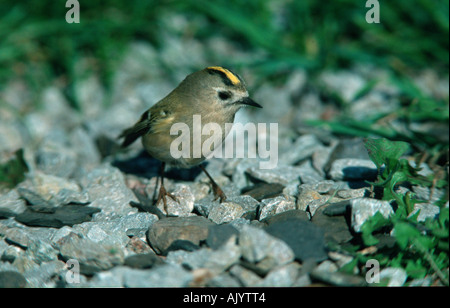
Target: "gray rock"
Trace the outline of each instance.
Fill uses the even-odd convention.
[[[262,220],[280,213],[290,210],[296,210],[296,205],[294,199],[290,197],[278,196],[278,197],[267,199],[261,200],[261,208],[260,213],[259,220]]]
[[[30,257],[35,263],[40,264],[42,263],[54,261],[58,259],[58,251],[54,248],[47,242],[41,240],[39,241],[31,241],[26,251],[25,255]]]
[[[328,242],[332,241],[336,243],[345,243],[351,240],[353,236],[351,232],[347,223],[346,215],[350,210],[350,201],[346,201],[339,204],[335,203],[333,204],[327,205],[318,209],[310,221],[315,225],[321,227],[324,231],[325,240]],[[330,211],[333,215],[329,215]]]
[[[311,278],[315,280],[321,281],[327,284],[334,286],[350,287],[353,286],[366,286],[367,284],[364,278],[355,275],[351,275],[339,272],[335,272],[331,271],[318,269],[316,267],[310,274]]]
[[[322,149],[323,147],[322,143],[318,140],[316,136],[311,134],[301,136],[296,139],[294,143],[287,148],[289,149],[280,153],[279,161],[287,165],[294,165],[301,161],[310,157],[317,151]]]
[[[264,199],[271,198],[278,196],[284,193],[285,186],[280,184],[262,183],[257,183],[253,188],[248,191],[245,192],[245,195],[248,195],[254,198],[255,200],[260,201]],[[292,183],[288,185],[290,187],[294,186],[298,186],[298,182],[296,183]]]
[[[156,256],[156,254],[152,252],[153,253],[136,254],[125,258],[124,264],[132,268],[139,269],[147,269],[151,268],[156,265],[160,265],[164,263],[160,257]]]
[[[212,204],[213,205],[209,213],[208,218],[216,224],[220,224],[232,221],[233,220],[242,216],[245,212],[242,206],[238,204],[233,202],[225,201],[226,202]]]
[[[288,77],[285,83],[281,86],[277,86],[266,83],[257,89],[254,94],[255,101],[263,101],[271,102],[269,101],[278,102],[275,104],[264,104],[264,109],[255,113],[254,117],[256,117],[255,122],[264,122],[269,120],[272,122],[276,122],[282,124],[279,126],[286,126],[295,110],[292,104],[292,96],[296,95],[301,89],[305,83],[305,78],[303,73],[295,72],[290,76]]]
[[[86,287],[107,288],[124,288],[124,276],[126,272],[133,271],[139,271],[136,269],[131,269],[128,267],[121,266],[117,266],[111,269],[99,272],[96,272],[92,278],[88,281],[80,281],[80,284],[69,284],[68,287]]]
[[[338,191],[336,195],[341,198],[346,199],[350,199],[361,198],[366,196],[369,195],[370,191],[368,188],[361,188],[357,189],[343,189]]]
[[[437,206],[433,204],[427,203],[417,203],[414,205],[414,209],[413,211],[409,216],[415,215],[417,211],[421,211],[420,212],[417,218],[417,221],[422,222],[429,218],[433,219],[438,216],[440,212],[440,208]]]
[[[126,255],[131,254],[137,254],[154,253],[149,244],[147,243],[146,238],[142,239],[138,237],[134,236],[132,237],[131,237],[125,248],[127,249],[127,251]]]
[[[356,94],[365,84],[365,80],[361,76],[350,71],[328,72],[323,72],[320,77],[320,80],[328,90],[333,92],[340,96],[343,100],[347,102],[352,101]]]
[[[70,133],[70,140],[71,144],[74,149],[84,149],[77,152],[77,160],[78,166],[89,170],[101,163],[101,156],[95,143],[92,136],[85,129],[81,127],[77,127]],[[76,169],[75,174],[78,173]]]
[[[96,243],[86,238],[81,238],[75,234],[70,234],[65,237],[60,245],[59,250],[61,255],[64,260],[74,259],[78,261],[80,265],[80,273],[86,275],[91,275],[96,272],[108,269],[123,263],[124,259],[124,253],[121,247]]]
[[[96,208],[83,206],[73,205],[68,205],[56,208],[54,213],[41,213],[28,210],[16,216],[15,218],[17,221],[29,226],[50,227],[59,228],[66,225],[69,226],[91,220],[94,213],[100,212],[100,209]]]
[[[377,171],[376,166],[371,160],[359,159],[351,159],[344,158],[333,161],[330,170],[328,174],[332,180],[374,180],[377,176]]]
[[[0,260],[3,260],[2,257],[4,251],[6,251],[6,250],[10,245],[7,244],[3,238],[0,241]]]
[[[323,180],[324,179],[322,175],[313,167],[310,160],[308,160],[299,166],[300,178],[302,184],[314,184],[319,182]]]
[[[188,252],[192,252],[200,249],[199,245],[197,245],[187,240],[182,240],[178,239],[178,240],[173,241],[169,247],[164,251],[163,250],[162,255],[167,255],[170,251],[174,251],[181,250]]]
[[[433,192],[432,196],[431,194],[431,190],[429,187],[419,186],[413,186],[412,188],[414,192],[416,195],[417,199],[424,200],[425,200],[431,203],[435,203],[443,197],[445,193],[443,189],[434,189]],[[430,201],[430,196],[432,197]]]
[[[10,210],[5,208],[1,208],[0,206],[0,219],[7,219],[11,217],[14,217],[16,214]]]
[[[273,269],[267,274],[261,284],[262,287],[291,287],[296,281],[298,277],[299,273],[299,268],[300,268],[299,264],[293,262],[286,265],[280,266]]]
[[[17,190],[21,197],[27,201],[30,205],[28,208],[35,212],[48,213],[54,213],[56,210],[57,204],[51,201],[46,200],[36,193],[28,189],[20,187],[18,187]]]
[[[100,225],[99,223],[87,222],[74,226],[73,230],[78,234],[80,234],[87,239],[95,243],[106,245],[115,245],[123,247],[129,242],[129,239],[124,232],[111,232],[109,226]]]
[[[238,264],[236,264],[231,267],[229,271],[231,276],[237,279],[242,286],[247,287],[253,287],[260,286],[262,282],[263,279],[252,271],[245,268]]]
[[[229,287],[227,288],[233,287],[231,288],[241,287],[241,285],[238,280],[234,278],[228,273],[224,273],[217,275],[208,280],[206,286],[209,287]]]
[[[307,184],[302,184],[301,187],[311,187],[311,189],[316,191],[321,194],[324,194],[329,193],[334,190],[338,188],[339,188],[339,184],[334,181],[326,180],[315,183]]]
[[[24,273],[24,277],[25,277],[28,283],[27,287],[36,288],[43,288],[52,287],[52,288],[56,287],[56,281],[53,279],[60,274],[65,272],[65,263],[61,261],[57,260],[53,260],[49,262],[41,263],[39,267],[29,270]]]
[[[68,177],[73,173],[77,166],[76,152],[71,149],[69,145],[65,135],[59,135],[53,136],[57,133],[52,132],[43,142],[41,146],[38,149],[35,156],[37,168],[47,174],[65,178]],[[62,142],[58,140],[63,139]]]
[[[17,226],[6,227],[4,231],[0,231],[0,234],[4,235],[6,240],[14,245],[16,245],[25,249],[29,248],[33,243],[38,244],[42,241],[48,241],[53,235],[56,229],[40,228],[29,228],[22,225],[17,224]]]
[[[300,275],[293,284],[292,287],[305,287],[310,286],[312,282],[311,281],[310,276],[306,274],[302,274],[304,275]]]
[[[194,204],[194,208],[196,212],[205,217],[208,217],[210,211],[214,204],[218,204],[219,202],[219,200],[214,201],[213,198],[214,198],[211,194],[210,196],[206,196],[206,197],[199,200],[196,200]]]
[[[336,252],[334,251],[330,251],[329,253],[329,257],[334,263],[338,268],[341,268],[350,262],[354,260],[354,257],[350,255],[343,253]]]
[[[130,201],[138,202],[138,201],[134,194],[126,185],[124,176],[120,170],[108,164],[104,164],[89,172],[80,179],[80,184],[84,187],[88,194],[91,201],[90,206],[102,209],[102,211],[94,216],[94,221],[109,220],[118,217],[125,216],[137,212],[137,209],[132,207],[129,205]]]
[[[232,236],[236,236],[240,233],[239,232],[236,228],[229,224],[225,224],[221,225],[214,225],[209,227],[209,230],[208,235],[206,239],[206,244],[211,248],[215,250],[219,249],[220,247],[226,243]]]
[[[308,210],[314,216],[315,211],[321,206],[330,201],[330,196],[326,195],[323,196],[313,189],[311,185],[307,184],[303,184],[298,187],[299,193],[297,200],[297,208],[304,211]]]
[[[368,218],[372,217],[375,213],[379,212],[386,218],[395,213],[394,212],[392,207],[388,201],[384,201],[368,198],[359,198],[351,200],[351,207],[352,211],[351,218],[351,224],[354,231],[360,232],[361,227]]]
[[[150,287],[148,288],[157,287],[187,287],[193,278],[193,275],[181,266],[176,264],[168,264],[155,267],[154,269],[148,270],[129,269],[124,272],[123,277],[123,285],[126,287]]]
[[[299,192],[298,191],[298,186],[300,186],[296,183],[292,183],[294,184],[287,185],[287,186],[283,188],[282,193],[285,195],[290,196],[296,198],[297,198]]]
[[[13,271],[0,271],[0,288],[24,288],[27,284],[25,277],[21,274],[17,272]]]
[[[239,204],[243,208],[246,213],[251,213],[256,211],[260,205],[260,204],[256,199],[249,195],[239,195],[235,196],[231,196],[227,198],[227,201],[230,201]]]
[[[24,139],[20,132],[19,124],[13,123],[11,120],[10,124],[2,119],[0,126],[0,153],[3,152],[14,151],[23,147],[24,143]]]
[[[311,161],[312,165],[317,172],[322,176],[325,177],[325,174],[329,165],[331,155],[334,150],[335,146],[337,145],[337,141],[332,141],[329,147],[323,147],[319,150],[315,151],[312,156]]]
[[[283,212],[267,218],[262,221],[268,225],[270,225],[277,222],[284,221],[290,218],[294,218],[306,221],[310,221],[308,214],[305,211],[301,210],[290,210]]]
[[[47,206],[56,207],[60,205],[67,204],[73,201],[77,203],[87,203],[88,201],[77,183],[71,180],[57,176],[45,174],[39,171],[36,171],[29,175],[28,179],[20,184],[17,189],[22,198],[28,200],[30,204],[37,205],[45,201]]]
[[[76,234],[81,237],[83,236],[82,234],[77,232],[71,227],[67,226],[63,226],[62,228],[56,229],[54,233],[49,237],[49,241],[53,247],[59,249],[60,244],[64,241],[64,237],[65,237],[72,233]]]
[[[288,245],[293,252],[296,260],[303,261],[309,259],[313,259],[318,262],[327,259],[327,254],[325,247],[324,233],[323,229],[313,224],[313,223],[296,218],[288,218],[285,220],[280,220],[273,223],[265,228],[266,232],[274,237],[281,240]]]
[[[251,168],[256,168],[258,165],[258,163],[251,159],[236,159],[238,160],[228,162],[228,165],[225,166],[225,170],[232,178],[232,182],[240,189],[241,189],[251,184],[246,171]],[[230,167],[231,164],[234,167]]]
[[[54,197],[55,202],[65,205],[70,204],[76,204],[85,205],[89,203],[89,196],[87,192],[85,191],[77,191],[69,189],[64,188],[59,191],[58,192]]]
[[[191,269],[206,269],[214,275],[219,274],[238,262],[241,256],[241,251],[239,247],[236,243],[236,236],[232,236],[222,247],[216,250],[213,250],[209,248],[203,248],[192,252],[182,251],[181,250],[169,252],[166,261],[169,263],[175,263],[186,266]]]
[[[134,236],[145,238],[145,234],[151,225],[159,219],[153,214],[140,212],[140,213],[131,214],[123,217],[119,217],[103,222],[87,222],[74,226],[74,231],[84,235],[84,236],[97,243],[112,244],[118,244],[124,247],[129,241],[129,237]]]
[[[177,184],[175,189],[171,193],[178,199],[176,201],[169,197],[166,198],[166,206],[168,213],[166,213],[163,200],[158,203],[157,206],[164,214],[172,216],[188,216],[193,211],[195,198],[189,186],[184,184]]]
[[[11,214],[11,216],[18,214],[22,212],[26,209],[26,205],[24,200],[20,198],[20,196],[17,191],[18,190],[14,189],[9,191],[9,192],[5,194],[0,196],[0,210],[2,210],[6,211]]]
[[[264,230],[250,226],[244,225],[240,231],[239,240],[239,245],[244,259],[252,263],[256,263],[265,270],[272,268],[276,266],[283,265],[293,261],[294,257],[294,254],[290,247],[284,242],[275,237],[272,236]]]
[[[383,285],[390,286],[403,286],[406,281],[407,277],[407,274],[404,269],[400,268],[397,268],[390,267],[383,269],[379,274],[380,283],[383,283]]]
[[[13,227],[11,228],[7,228],[2,232],[4,236],[6,241],[13,244],[25,249],[30,245],[30,243],[34,238],[32,234],[28,230],[24,228]]]
[[[228,223],[239,231],[241,231],[243,227],[243,226],[247,225],[251,225],[252,222],[255,222],[253,221],[251,221],[244,218],[238,218]]]
[[[392,114],[396,112],[401,106],[399,106],[400,102],[398,98],[398,93],[394,96],[390,95],[386,95],[385,91],[373,90],[364,96],[357,100],[353,102],[350,106],[349,112],[354,116],[355,120],[364,121],[368,118],[372,118],[374,116],[382,114]]]
[[[23,257],[24,251],[22,248],[13,245],[9,245],[5,244],[6,246],[3,250],[1,256],[0,255],[0,260],[7,263],[4,263],[0,262],[0,265],[2,265],[6,264],[11,266],[14,270],[18,271],[19,270],[11,265],[15,260],[17,258]],[[5,268],[4,266],[0,266],[0,271],[1,270],[9,270],[12,268]]]
[[[36,263],[30,258],[24,254],[22,253],[17,256],[12,263],[12,265],[16,268],[18,272],[23,273],[30,270],[34,269],[39,268],[39,265]]]
[[[350,158],[366,160],[370,160],[370,158],[364,144],[364,140],[361,138],[355,138],[349,139],[345,138],[339,140],[338,144],[335,146],[330,158],[333,161],[339,159],[348,159]]]
[[[314,270],[316,271],[329,272],[327,273],[335,272],[338,270],[338,266],[333,262],[329,260],[326,260],[322,262],[317,266],[316,266]]]
[[[208,235],[208,229],[213,223],[204,217],[198,216],[193,216],[191,217],[170,217],[156,222],[151,225],[147,233],[147,237],[148,241],[152,247],[157,253],[161,253],[167,249],[174,241],[179,239],[183,240],[187,240],[197,245],[202,241],[206,239]]]
[[[290,183],[299,181],[300,173],[302,168],[291,166],[284,166],[280,165],[275,168],[271,169],[260,169],[256,167],[250,167],[246,172],[252,177],[258,180],[268,183],[276,183],[284,185],[290,184]]]

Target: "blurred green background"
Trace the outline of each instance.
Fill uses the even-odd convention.
[[[96,66],[106,84],[126,44],[134,40],[146,40],[157,46],[164,44],[163,34],[168,24],[163,18],[167,12],[177,12],[194,21],[201,19],[203,23],[193,22],[180,33],[180,37],[192,36],[200,40],[213,35],[221,34],[246,48],[265,51],[264,60],[242,62],[238,59],[223,59],[224,65],[241,66],[256,66],[263,72],[267,74],[297,66],[310,70],[320,70],[326,67],[346,67],[356,62],[367,62],[388,68],[399,74],[414,73],[414,70],[430,68],[448,75],[449,57],[449,0],[415,0],[379,1],[381,22],[377,24],[368,24],[365,20],[366,11],[365,1],[348,0],[332,1],[326,3],[310,0],[299,1],[277,0],[226,0],[210,1],[194,0],[172,1],[134,1],[130,0],[94,1],[79,1],[81,8],[81,24],[67,24],[64,18],[67,10],[64,0],[19,1],[5,0],[0,5],[0,79],[2,86],[14,74],[25,74],[37,87],[59,75],[70,78],[75,60],[79,57],[89,55],[96,59]]]
[[[324,2],[309,0],[219,0],[215,1],[197,0],[138,1],[126,0],[98,1],[79,1],[81,22],[77,24],[66,23],[65,17],[67,10],[64,0],[17,1],[5,0],[0,3],[0,91],[4,90],[10,80],[21,77],[36,92],[57,81],[73,107],[80,108],[73,86],[77,79],[77,64],[81,58],[89,58],[89,69],[99,76],[102,84],[108,90],[111,86],[111,80],[127,45],[134,41],[147,41],[158,50],[165,45],[168,31],[184,40],[194,39],[200,42],[216,36],[223,37],[243,50],[255,53],[256,57],[222,57],[218,65],[250,69],[260,82],[282,79],[283,73],[301,68],[311,77],[325,69],[346,69],[361,63],[388,70],[402,94],[402,107],[397,116],[406,117],[408,121],[430,120],[448,124],[448,97],[431,97],[421,92],[410,80],[418,71],[431,70],[438,75],[448,79],[449,61],[449,0],[412,0],[380,1],[380,24],[367,24],[365,17],[369,8],[365,7],[366,1],[346,0]],[[348,122],[343,127],[340,120],[330,124],[331,129],[340,133],[366,136],[368,131],[388,138],[412,141],[417,136],[404,136],[396,132],[377,130],[371,125],[386,114],[381,114],[378,118],[368,120],[364,123]],[[422,146],[433,146],[440,142],[439,136],[420,136]],[[347,102],[329,93],[325,93],[343,110]],[[164,64],[168,75],[177,70],[177,66]],[[375,85],[375,80],[360,91],[362,96]],[[185,20],[181,22],[172,16],[183,16]],[[192,70],[201,68],[193,61]],[[444,143],[448,147],[448,135]]]

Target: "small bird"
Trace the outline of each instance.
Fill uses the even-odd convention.
[[[170,134],[171,128],[175,123],[185,123],[190,129],[192,137],[197,137],[192,133],[193,127],[193,117],[200,114],[202,126],[208,123],[217,123],[222,129],[220,144],[222,143],[229,132],[225,129],[226,123],[233,123],[237,111],[245,105],[261,108],[263,107],[251,99],[242,78],[228,69],[218,66],[212,66],[188,75],[175,89],[164,98],[142,114],[138,122],[133,126],[123,131],[118,138],[124,138],[121,146],[126,147],[133,143],[137,138],[142,137],[142,143],[146,151],[153,157],[161,161],[161,183],[157,203],[162,200],[166,211],[166,197],[168,196],[176,202],[176,197],[166,191],[164,184],[164,172],[166,164],[181,168],[189,168],[198,165],[210,180],[215,198],[222,202],[226,200],[226,195],[201,164],[206,159],[205,155],[184,157],[175,158],[171,153],[171,144],[178,136]],[[201,135],[201,141],[190,139],[190,149],[193,149],[194,143],[201,146],[209,136]]]

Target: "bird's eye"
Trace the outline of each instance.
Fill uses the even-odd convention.
[[[232,95],[231,92],[227,91],[220,91],[219,90],[218,95],[221,100],[226,100],[230,98],[231,98]]]

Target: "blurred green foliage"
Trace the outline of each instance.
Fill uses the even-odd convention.
[[[5,0],[0,3],[0,83],[4,84],[13,73],[21,72],[29,77],[37,88],[54,76],[63,76],[70,79],[73,74],[76,59],[90,54],[96,61],[94,68],[98,70],[106,85],[127,42],[138,39],[148,41],[156,45],[162,44],[165,23],[160,21],[164,12],[176,12],[189,18],[206,17],[209,22],[208,26],[191,34],[198,38],[220,33],[232,40],[251,49],[264,49],[267,53],[267,59],[254,63],[239,63],[239,59],[224,60],[235,64],[255,65],[263,72],[270,73],[281,68],[300,67],[312,70],[334,67],[344,67],[357,62],[366,62],[390,68],[397,72],[410,72],[416,69],[431,68],[448,74],[449,18],[449,2],[445,0],[413,0],[380,1],[381,23],[369,25],[365,20],[366,11],[365,1],[343,0],[324,3],[319,1],[219,0],[215,1],[199,0],[146,1],[122,0],[100,1],[80,1],[81,24],[69,24],[65,22],[66,9],[64,0],[19,1]]]
[[[14,153],[14,157],[11,158],[5,162],[0,164],[0,188],[5,187],[12,188],[25,179],[25,174],[28,170],[28,167],[23,156],[23,149],[20,149]]]
[[[397,207],[394,214],[387,218],[378,212],[367,220],[361,227],[361,237],[362,243],[358,245],[351,245],[345,249],[354,256],[353,260],[341,268],[342,272],[353,273],[356,266],[366,271],[365,265],[368,260],[375,259],[379,262],[381,268],[391,267],[404,269],[408,279],[407,284],[413,279],[422,278],[428,275],[448,286],[449,282],[449,275],[448,271],[449,261],[448,255],[449,247],[448,243],[449,237],[449,209],[444,206],[444,201],[435,203],[440,206],[439,216],[433,218],[429,217],[422,221],[418,221],[420,209],[414,212],[414,204],[425,202],[421,200],[415,199],[413,193],[402,194],[395,192],[395,188],[401,183],[411,185],[420,184],[426,187],[432,186],[432,180],[433,176],[425,177],[417,173],[418,169],[411,167],[405,159],[400,158],[404,152],[408,150],[409,143],[390,141],[386,139],[369,139],[365,141],[365,146],[371,159],[375,164],[379,171],[377,182],[372,184],[384,188],[382,199],[396,203]],[[391,232],[395,242],[391,245],[380,243],[380,234]],[[362,253],[364,247],[376,248],[369,253]],[[436,186],[448,185],[447,180],[440,180],[444,182]],[[385,166],[384,171],[380,170],[381,166]],[[382,280],[379,285],[385,285]]]

